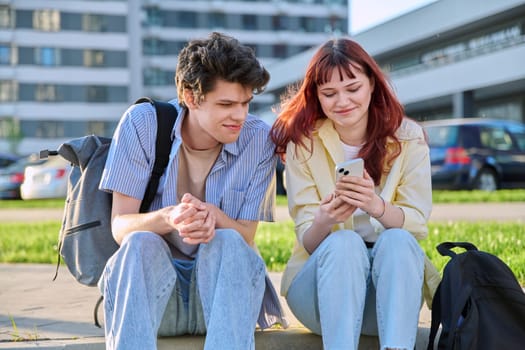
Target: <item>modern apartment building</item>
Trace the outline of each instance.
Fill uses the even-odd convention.
[[[389,76],[396,93],[405,107],[408,116],[421,120],[477,116],[525,121],[525,0],[478,1],[474,0],[439,0],[353,36],[374,57]],[[273,95],[276,102],[287,85],[301,79],[313,51],[309,50],[269,67],[272,77],[266,93]],[[274,116],[267,106],[264,110],[266,119],[271,120]]]
[[[233,35],[246,44],[251,45],[266,66],[307,50],[333,35],[346,33],[348,26],[347,0],[277,0],[267,1],[195,0],[0,0],[0,150],[11,150],[23,154],[35,152],[43,148],[54,148],[67,139],[92,133],[109,136],[113,131],[120,116],[135,99],[144,95],[164,100],[175,98],[174,74],[178,52],[189,39],[207,36],[210,31],[220,31]],[[260,95],[251,106],[255,110],[273,102],[273,95]]]

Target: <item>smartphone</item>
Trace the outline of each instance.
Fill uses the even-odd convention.
[[[337,164],[335,169],[336,177],[336,181],[343,176],[357,176],[362,177],[364,170],[364,162],[362,158],[356,158]]]

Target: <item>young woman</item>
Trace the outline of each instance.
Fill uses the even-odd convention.
[[[378,65],[362,47],[350,39],[341,38],[328,41],[317,50],[309,64],[302,84],[284,100],[278,117],[272,129],[272,137],[280,154],[286,157],[286,177],[289,211],[295,223],[297,243],[283,276],[281,291],[295,316],[309,329],[323,336],[324,349],[357,349],[360,334],[379,335],[381,349],[414,349],[423,294],[430,300],[440,279],[438,273],[429,262],[417,241],[426,237],[432,202],[429,150],[421,126],[405,117],[403,107],[397,99]],[[355,158],[364,158],[364,171],[357,176],[343,176],[336,181],[335,168],[337,164]]]

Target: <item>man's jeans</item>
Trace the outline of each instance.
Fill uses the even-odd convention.
[[[190,286],[190,290],[197,290],[197,296],[190,297],[190,306],[186,309],[179,300],[170,304],[169,312],[176,312],[172,336],[180,332],[181,327],[189,332],[201,333],[203,329],[197,324],[191,324],[201,310],[204,317],[206,332],[205,349],[254,349],[254,333],[265,287],[265,266],[263,261],[235,230],[227,229],[218,229],[214,238],[211,242],[200,246],[196,260],[195,276],[197,287]],[[136,232],[127,236],[119,249],[107,263],[100,285],[103,290],[104,300],[106,349],[144,350],[156,349],[158,329],[171,316],[163,314],[171,296],[180,297],[177,291],[173,292],[176,284],[177,275],[172,263],[172,257],[167,243],[159,236],[150,232]],[[195,305],[196,300],[202,300],[202,309]],[[186,320],[184,325],[176,325],[179,319]],[[168,332],[166,327],[162,327],[164,333]],[[181,317],[180,313],[188,313]]]
[[[407,231],[400,229],[389,229],[382,232],[373,248],[367,249],[365,243],[357,233],[349,230],[342,230],[329,234],[310,257],[302,269],[294,279],[287,294],[288,305],[298,319],[313,332],[323,336],[324,350],[344,349],[357,349],[360,333],[379,336],[381,348],[414,349],[416,338],[420,308],[422,301],[422,289],[424,265],[424,253],[415,238]]]

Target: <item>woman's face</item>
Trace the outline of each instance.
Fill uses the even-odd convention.
[[[350,66],[355,78],[351,78],[343,73],[341,81],[339,71],[336,67],[333,71],[329,81],[317,87],[317,95],[322,109],[326,116],[333,121],[336,127],[345,128],[350,126],[355,127],[359,125],[366,127],[368,116],[368,110],[374,86],[373,81],[358,68]]]

